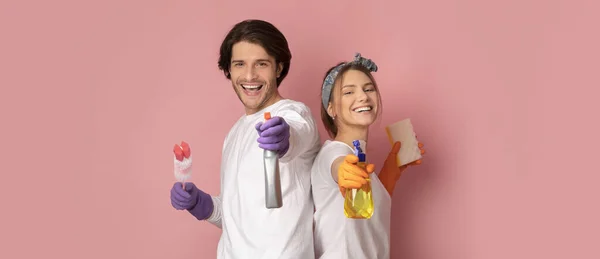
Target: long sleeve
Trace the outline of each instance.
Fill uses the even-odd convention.
[[[220,194],[219,196],[211,196],[213,204],[213,211],[210,217],[206,220],[210,223],[214,225],[219,228],[222,228],[222,220],[221,222],[222,216],[222,202]]]
[[[281,158],[280,162],[287,162],[297,157],[306,153],[317,146],[320,146],[320,142],[319,133],[316,124],[308,107],[304,106],[290,105],[289,109],[282,110],[279,116],[283,117],[290,127],[290,145],[286,154]]]
[[[205,220],[212,224],[221,229],[222,229],[222,213],[223,209],[222,195],[224,188],[224,165],[227,160],[222,158],[221,162],[220,171],[220,183],[221,193],[217,196],[211,196],[213,204],[213,211],[210,217]],[[226,136],[223,143],[222,156],[223,158],[225,155],[225,149],[233,131],[232,129]]]

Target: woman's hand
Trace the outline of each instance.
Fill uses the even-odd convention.
[[[399,179],[401,175],[409,166],[413,166],[422,164],[422,159],[413,162],[402,166],[398,166],[397,159],[397,155],[399,151],[401,146],[401,142],[395,142],[383,165],[381,172],[378,176],[380,180],[390,195],[392,196],[397,180]],[[425,154],[425,150],[423,148],[424,144],[420,143],[418,145],[421,151],[421,154]]]
[[[367,164],[365,169],[357,165],[358,157],[354,155],[347,155],[344,160],[340,165],[338,169],[338,185],[343,197],[344,195],[345,197],[346,189],[358,189],[368,182],[366,179],[370,173],[374,172],[374,164]]]

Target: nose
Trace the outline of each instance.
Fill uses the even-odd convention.
[[[361,102],[365,102],[367,101],[369,97],[366,93],[366,92],[361,89],[359,90],[358,90],[356,94],[357,98],[357,101]]]
[[[245,76],[246,81],[252,81],[257,78],[257,75],[256,70],[254,66],[246,66],[246,69],[244,74]]]

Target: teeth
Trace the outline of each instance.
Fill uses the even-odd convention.
[[[369,105],[368,107],[360,107],[353,110],[356,112],[370,111],[372,109]]]
[[[261,85],[242,85],[243,88],[248,89],[257,89],[263,86]]]

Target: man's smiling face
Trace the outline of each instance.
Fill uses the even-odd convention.
[[[233,45],[232,50],[232,55],[230,67],[230,75],[233,88],[246,109],[246,114],[253,114],[281,99],[277,89],[277,78],[282,69],[282,64],[276,64],[275,59],[267,53],[263,47],[259,45],[245,41],[241,41]]]

